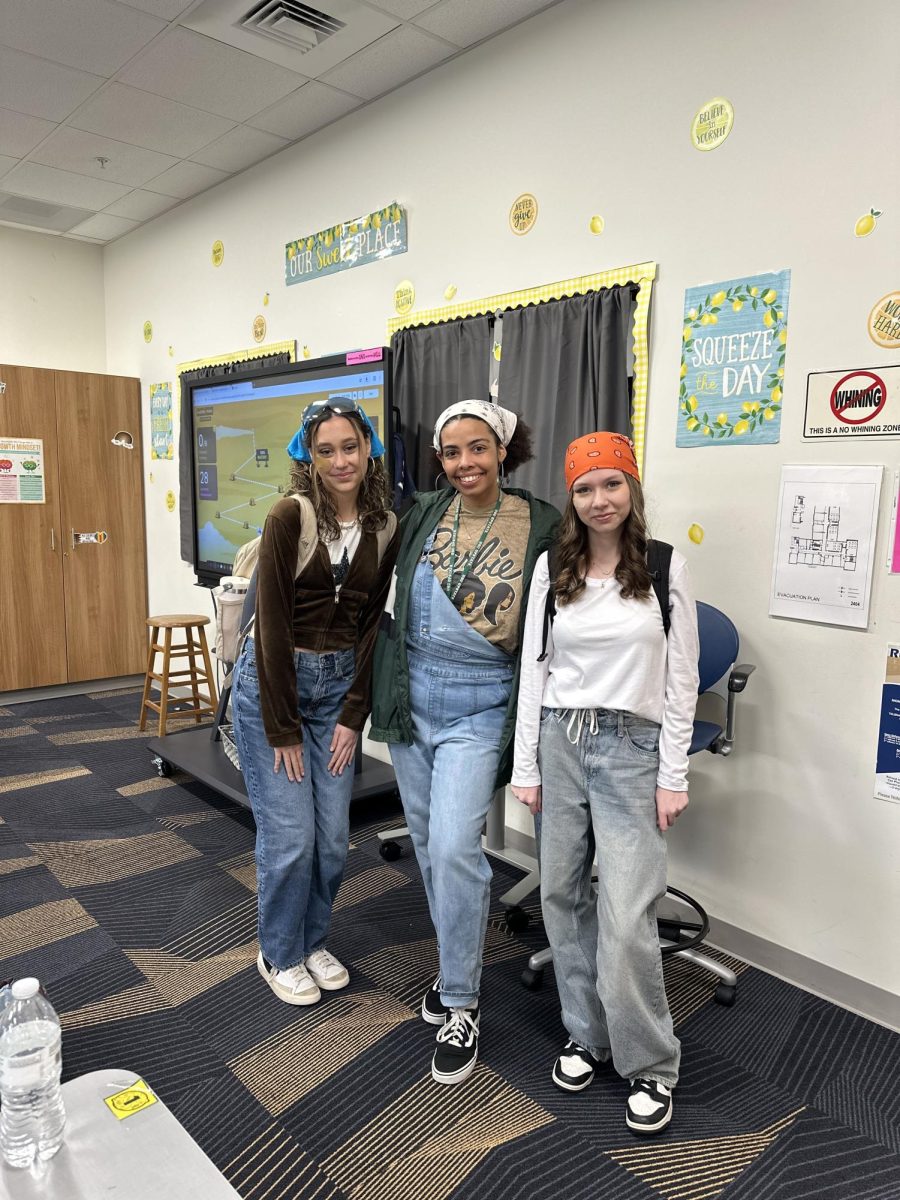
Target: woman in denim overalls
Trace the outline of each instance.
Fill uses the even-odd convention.
[[[538,554],[549,544],[559,518],[555,510],[522,491],[500,487],[501,470],[511,470],[531,458],[530,433],[512,412],[479,400],[453,404],[438,418],[433,441],[451,488],[419,496],[404,520],[392,635],[382,637],[376,656],[376,686],[372,737],[388,742],[439,945],[440,974],[423,999],[422,1019],[440,1027],[431,1069],[435,1082],[460,1083],[473,1071],[477,1059],[480,979],[492,873],[481,847],[482,829],[495,789],[508,781],[520,636],[531,573]],[[378,679],[391,679],[391,691],[378,695]]]

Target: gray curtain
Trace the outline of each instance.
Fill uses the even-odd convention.
[[[392,338],[393,383],[392,402],[399,412],[408,469],[418,490],[431,490],[441,469],[432,449],[433,426],[441,410],[458,401],[475,398],[488,400],[490,354],[492,343],[492,317],[479,316],[436,325],[400,329]]]
[[[534,432],[535,459],[518,470],[511,482],[562,508],[566,501],[563,468],[565,449],[574,438],[600,428],[632,435],[631,410],[633,367],[632,328],[638,285],[629,283],[584,295],[506,311],[502,315],[503,334],[498,403],[519,413]]]
[[[187,400],[186,384],[201,379],[212,379],[226,376],[245,369],[251,364],[259,368],[285,364],[291,362],[291,355],[285,351],[273,355],[233,361],[228,363],[205,367],[182,373],[179,378],[181,393],[179,440],[178,445],[179,477],[180,552],[182,560],[194,566],[193,533],[193,480],[191,470],[192,415]]]

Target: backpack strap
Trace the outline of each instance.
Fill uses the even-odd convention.
[[[548,563],[549,585],[545,600],[542,633],[542,649],[537,661],[542,662],[547,658],[547,645],[551,626],[556,614],[555,589],[555,584],[558,571],[558,542],[554,541],[548,551]]]
[[[670,570],[673,548],[670,544],[650,539],[647,544],[647,564],[651,577],[652,586],[657,598],[660,607],[665,635],[668,637],[671,622],[670,618],[669,585]]]
[[[387,515],[387,520],[383,528],[376,532],[377,552],[377,560],[379,567],[381,563],[387,548],[395,533],[397,526],[397,517],[395,512],[391,511]]]

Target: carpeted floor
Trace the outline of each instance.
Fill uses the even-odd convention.
[[[398,822],[391,807],[357,807],[347,875],[338,899],[330,946],[352,969],[351,987],[306,1010],[279,1003],[256,974],[253,820],[185,776],[157,778],[137,726],[138,692],[94,693],[0,710],[0,978],[38,974],[63,1020],[64,1078],[106,1067],[128,1068],[145,1078],[246,1200],[597,1200],[897,1200],[900,1194],[900,1037],[731,959],[739,977],[737,1005],[729,1010],[712,1002],[712,978],[687,963],[667,961],[667,987],[684,1054],[673,1125],[659,1139],[638,1142],[623,1126],[626,1085],[608,1070],[585,1093],[566,1095],[551,1085],[550,1068],[563,1039],[551,970],[540,993],[525,992],[518,978],[528,954],[543,943],[536,903],[530,930],[513,938],[495,902],[485,951],[481,1061],[473,1077],[460,1088],[439,1087],[429,1077],[435,1031],[418,1019],[417,1005],[437,966],[424,897],[411,851],[392,864],[379,858],[376,831]],[[496,867],[495,899],[516,873]]]

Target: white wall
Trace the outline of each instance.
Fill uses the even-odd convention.
[[[0,363],[99,373],[106,371],[106,333],[102,250],[97,245],[0,226]]]
[[[769,619],[767,609],[778,472],[785,462],[897,462],[898,441],[809,448],[800,437],[807,371],[890,362],[865,336],[865,318],[873,302],[897,284],[897,159],[872,113],[872,89],[843,86],[848,64],[864,64],[867,80],[893,77],[891,39],[842,0],[795,0],[772,11],[746,0],[699,0],[689,7],[666,0],[570,0],[111,246],[106,252],[108,369],[154,382],[172,378],[175,362],[249,345],[252,316],[266,314],[270,339],[294,337],[318,354],[383,342],[396,282],[412,278],[419,307],[437,305],[448,282],[473,297],[654,258],[661,266],[654,298],[646,480],[656,532],[688,554],[699,594],[730,612],[744,635],[742,655],[759,666],[741,705],[740,749],[729,762],[710,758],[694,767],[691,808],[670,837],[672,876],[730,923],[875,985],[900,991],[895,949],[900,809],[872,799],[876,728],[885,641],[900,638],[900,582],[877,567],[870,630],[857,632]],[[793,270],[782,442],[774,447],[674,448],[682,302],[685,286],[783,266]],[[408,255],[288,289],[283,284],[283,245],[294,237],[397,200],[410,210]],[[165,612],[198,605],[190,571],[178,563],[177,523],[161,502],[176,469],[156,464],[149,491],[151,605]],[[701,155],[689,143],[690,119],[703,102],[719,94],[732,99],[735,130],[721,149]],[[529,189],[540,201],[539,223],[524,239],[509,234],[506,214],[515,195]],[[887,210],[874,236],[855,240],[853,222],[871,207]],[[213,269],[209,250],[216,237],[225,241],[225,265]],[[685,535],[694,520],[706,527],[706,540],[697,548]],[[597,211],[607,220],[602,238],[589,234],[587,220]],[[882,562],[888,503],[885,495],[878,555]],[[155,340],[145,346],[140,327],[150,318]]]

